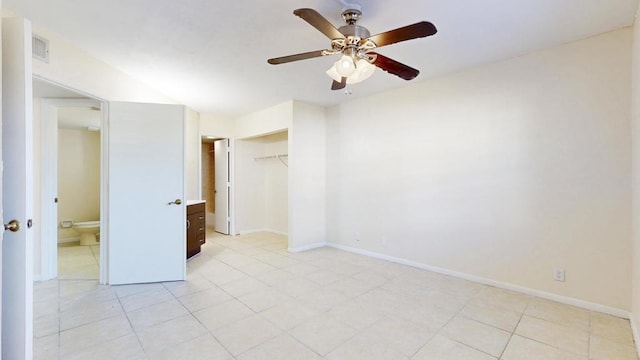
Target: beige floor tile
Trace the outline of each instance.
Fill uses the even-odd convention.
[[[370,326],[385,316],[385,313],[363,306],[362,301],[355,300],[342,303],[334,306],[328,313],[328,314],[354,328],[360,330]]]
[[[214,285],[210,281],[203,277],[198,274],[191,274],[186,281],[182,281],[166,282],[162,285],[168,290],[176,297],[180,297],[188,295],[212,288]]]
[[[260,262],[256,262],[254,263],[245,265],[237,268],[240,271],[250,276],[254,276],[266,273],[272,271],[276,270],[277,268],[268,264]]]
[[[307,347],[287,334],[282,334],[244,353],[236,358],[239,360],[280,360],[284,359],[299,360],[310,360],[321,359],[320,356],[315,353]]]
[[[177,298],[189,311],[194,312],[226,302],[232,299],[232,296],[216,286],[215,286],[205,290]]]
[[[241,320],[222,328],[218,329],[212,333],[217,339],[232,355],[237,356],[256,346],[261,344],[279,335],[282,331],[265,319],[256,314]]]
[[[141,293],[151,291],[158,291],[165,286],[160,283],[152,283],[148,284],[142,284],[120,285],[110,287],[114,290],[118,298],[122,298]]]
[[[332,351],[356,335],[357,331],[353,328],[327,315],[320,315],[304,322],[288,332],[296,338],[317,353],[323,356]]]
[[[320,285],[328,285],[343,279],[343,276],[332,271],[323,269],[306,274],[305,277],[310,280]]]
[[[311,281],[304,278],[295,278],[273,285],[278,290],[291,297],[296,298],[306,295],[320,288],[319,286]]]
[[[207,308],[193,313],[194,316],[205,326],[210,330],[213,331],[237,321],[248,317],[254,314],[252,310],[238,300],[234,299],[224,303]]]
[[[603,314],[596,313],[592,313],[591,320],[591,329],[593,335],[616,342],[628,345],[634,345],[633,337],[629,320]]]
[[[465,306],[461,312],[460,315],[501,329],[510,332],[514,331],[523,314],[509,309],[488,304],[485,302],[472,299]]]
[[[288,330],[299,325],[303,322],[316,316],[318,312],[296,301],[289,301],[271,308],[261,313],[262,316],[267,319],[278,327],[283,330]]]
[[[479,322],[462,317],[457,317],[447,324],[440,334],[449,338],[496,357],[500,356],[504,350],[510,338],[511,333]]]
[[[231,354],[210,334],[206,334],[183,343],[177,344],[168,348],[147,352],[147,360],[174,360],[178,359],[199,360],[232,360],[233,358]]]
[[[299,302],[316,311],[321,312],[329,311],[336,306],[349,300],[348,297],[339,291],[325,288],[318,288],[298,298]]]
[[[242,297],[244,295],[263,290],[268,288],[268,286],[262,282],[254,278],[250,277],[241,280],[233,281],[222,285],[219,287],[232,296],[236,298]]]
[[[161,323],[135,331],[145,352],[151,352],[171,347],[194,339],[207,333],[206,328],[196,320],[193,316],[189,314]]]
[[[514,335],[511,339],[502,357],[503,360],[521,360],[534,359],[557,360],[587,360],[587,356],[581,356],[543,343],[516,335]]]
[[[130,312],[128,315],[129,320],[134,330],[138,331],[144,328],[177,318],[189,314],[186,308],[181,303],[174,299],[173,299],[166,302],[152,305]]]
[[[620,360],[638,360],[638,355],[634,344],[616,342],[608,339],[593,335],[592,334],[590,341],[590,351],[589,355],[591,360],[607,360],[611,359]]]
[[[293,299],[286,295],[274,289],[269,287],[261,290],[244,295],[238,298],[240,301],[256,312],[260,312],[268,309]]]
[[[422,348],[412,359],[417,360],[496,360],[497,358],[450,339],[443,336],[437,335]]]
[[[530,316],[568,326],[578,328],[584,330],[589,330],[590,324],[590,311],[582,309],[572,306],[551,301],[543,299],[536,298],[531,301],[524,313]]]
[[[119,299],[123,309],[128,313],[145,307],[169,301],[175,298],[170,292],[163,287],[161,285],[155,289],[136,293],[132,295],[121,297]]]
[[[57,332],[54,334],[43,337],[33,339],[33,356],[34,360],[44,360],[59,359],[59,335]]]
[[[71,306],[65,308],[67,309],[60,312],[60,330],[62,331],[108,318],[123,314],[123,310],[118,299],[113,299],[98,302],[85,299],[87,301],[78,301]]]
[[[259,280],[268,285],[273,286],[298,278],[299,276],[283,270],[281,269],[278,269],[264,273],[259,274],[254,277]]]
[[[66,358],[72,354],[79,352],[87,348],[117,339],[134,333],[127,319],[124,315],[120,315],[64,331],[60,332],[60,354],[62,359]]]
[[[519,313],[523,313],[533,298],[533,297],[511,291],[490,286],[488,286],[481,290],[477,295],[472,298],[472,302],[508,309]]]
[[[515,333],[524,337],[544,343],[552,346],[561,349],[583,356],[588,355],[589,339],[589,332],[575,328],[536,318],[525,315],[520,322],[516,329]]]
[[[384,318],[374,324],[370,327],[364,330],[364,334],[371,334],[383,339],[405,355],[412,356],[418,351],[429,341],[434,337],[435,333],[431,332],[428,328],[422,324],[403,319],[389,318]]]
[[[56,312],[55,314],[45,315],[34,318],[34,322],[33,327],[34,338],[38,338],[45,337],[49,336],[53,334],[58,334],[60,330],[60,323],[59,314]]]
[[[71,279],[34,283],[34,358],[39,359],[191,359],[379,359],[433,359],[496,360],[504,348],[501,360],[558,359],[566,360],[637,359],[629,323],[625,320],[497,288],[327,247],[300,253],[288,253],[286,236],[258,232],[241,236],[222,236],[208,229],[207,240],[201,253],[187,262],[187,281],[119,286],[99,285],[96,280]],[[84,277],[82,267],[98,264],[99,247],[64,248],[60,263]]]
[[[356,360],[360,359],[375,360],[397,360],[410,359],[404,354],[385,340],[387,339],[376,335],[365,333],[357,336],[349,340],[327,355],[325,359],[332,360]]]
[[[141,346],[136,336],[132,334],[106,342],[94,345],[81,351],[64,357],[65,360],[103,360],[122,359],[141,360],[146,358]]]

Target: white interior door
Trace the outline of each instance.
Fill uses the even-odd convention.
[[[5,231],[2,240],[2,329],[1,333],[2,359],[32,359],[33,316],[33,236],[30,222],[33,216],[33,190],[32,99],[31,28],[30,22],[20,18],[3,18],[2,23],[2,161],[4,165],[2,180],[2,195],[3,223],[6,224],[12,220],[19,222],[20,228],[17,232]]]
[[[226,139],[214,141],[215,181],[215,231],[224,234],[229,234],[229,205],[230,185],[229,162],[230,153],[229,150],[229,140]]]
[[[185,110],[183,106],[171,105],[110,102],[108,112],[108,229],[108,283],[121,284],[184,280],[186,275],[186,235],[184,126]]]

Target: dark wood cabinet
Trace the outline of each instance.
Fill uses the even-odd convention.
[[[187,259],[197,254],[201,251],[201,245],[205,244],[206,232],[205,209],[205,202],[188,205],[187,208]]]

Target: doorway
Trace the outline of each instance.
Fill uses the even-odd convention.
[[[40,147],[36,152],[36,164],[42,164],[36,168],[35,204],[40,207],[40,230],[35,237],[36,274],[40,273],[39,280],[46,280],[55,278],[68,279],[101,279],[101,240],[104,228],[100,224],[103,205],[103,185],[102,156],[104,147],[102,127],[103,118],[102,101],[39,78],[33,78],[33,88],[36,144]]]
[[[230,139],[213,136],[202,136],[201,141],[201,187],[202,199],[206,201],[206,224],[220,234],[228,235],[233,234],[232,230],[231,201],[232,197],[231,174],[231,163],[232,148]]]

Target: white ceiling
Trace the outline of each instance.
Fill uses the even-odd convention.
[[[273,66],[265,62],[269,58],[328,48],[331,41],[291,12],[295,9],[305,7],[314,8],[337,26],[343,25],[340,15],[343,5],[337,0],[226,1],[206,0],[177,1],[173,0],[114,0],[110,1],[48,0],[2,0],[2,6],[84,49],[103,61],[152,86],[174,99],[200,112],[237,116],[293,99],[328,106],[358,97],[406,85],[405,81],[381,71],[365,82],[351,86],[352,95],[330,90],[331,79],[324,73],[336,59],[326,57]],[[639,0],[408,0],[402,1],[358,0],[363,9],[363,16],[359,23],[375,34],[424,20],[434,23],[439,31],[435,36],[382,47],[379,53],[421,70],[416,82],[481,64],[512,57],[632,25]]]

